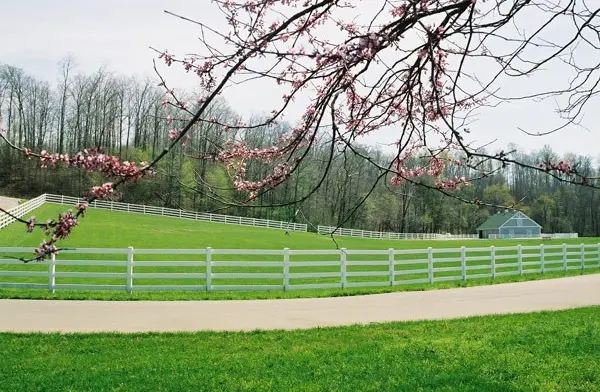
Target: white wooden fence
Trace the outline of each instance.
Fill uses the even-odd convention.
[[[21,218],[30,212],[42,206],[45,202],[45,195],[42,195],[23,203],[12,209],[8,210],[9,213],[16,217]],[[1,229],[9,225],[16,220],[12,217],[0,211],[0,229]]]
[[[331,226],[323,226],[319,225],[317,229],[319,234],[330,235],[333,231],[335,235],[377,239],[406,240],[439,240],[477,239],[478,238],[476,234],[461,234],[455,235],[451,234],[431,233],[404,233],[382,232],[371,231],[356,229],[338,228]]]
[[[122,211],[152,215],[182,218],[203,221],[267,228],[271,228],[292,231],[307,231],[307,224],[303,224],[265,219],[242,217],[189,211],[159,207],[124,203],[109,201],[94,201],[89,207],[114,211]],[[25,205],[34,206],[23,213],[24,214],[40,206],[45,203],[67,204],[72,206],[84,200],[80,198],[50,194],[45,194],[24,204],[19,206],[19,208]],[[2,227],[3,217],[0,216],[0,230]],[[13,220],[4,225],[11,224]]]
[[[600,244],[584,245],[542,245],[536,246],[432,249],[410,250],[405,249],[371,250],[299,250],[285,249],[279,250],[165,249],[81,249],[65,250],[48,262],[28,264],[7,257],[32,253],[32,248],[0,248],[0,288],[64,290],[117,290],[129,292],[140,291],[220,291],[289,290],[403,285],[408,284],[432,284],[437,282],[473,279],[558,271],[600,269]],[[155,261],[162,256],[169,260]],[[170,267],[172,272],[163,272]]]
[[[553,233],[548,235],[552,236],[551,237],[551,238],[558,239],[564,239],[569,238],[567,239],[579,238],[578,233]]]
[[[542,233],[540,234],[529,234],[531,235],[523,234],[516,235],[504,234],[489,234],[488,238],[491,239],[552,239],[571,239],[578,238],[578,233]]]

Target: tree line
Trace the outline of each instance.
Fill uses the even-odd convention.
[[[390,188],[388,179],[351,150],[341,149],[329,160],[331,144],[323,142],[310,151],[305,164],[278,188],[258,196],[256,200],[245,204],[246,195],[236,191],[226,167],[212,158],[229,137],[255,148],[272,145],[276,139],[293,127],[285,123],[232,132],[219,125],[244,121],[249,124],[260,123],[262,118],[244,118],[222,99],[209,108],[211,122],[200,122],[193,127],[191,141],[161,162],[154,178],[126,185],[116,197],[123,202],[135,203],[308,223],[311,230],[320,224],[380,231],[442,233],[470,233],[491,214],[496,213],[499,207],[485,207],[451,198],[435,190],[405,182]],[[155,80],[117,75],[104,68],[90,74],[78,72],[72,59],[66,58],[60,63],[58,80],[54,83],[37,79],[16,66],[0,65],[0,119],[7,136],[15,144],[36,150],[73,153],[88,148],[100,147],[124,160],[140,162],[149,160],[168,144],[168,131],[182,125],[174,108],[164,104],[164,90],[159,88]],[[600,236],[599,212],[595,189],[567,184],[542,173],[513,165],[498,172],[491,162],[483,162],[493,174],[477,180],[454,194],[465,200],[479,200],[492,205],[518,207],[542,225],[544,232],[576,232],[583,236]],[[0,146],[0,193],[24,198],[36,196],[44,192],[80,196],[102,180],[98,175],[60,167],[41,169],[38,161],[26,159],[23,155],[5,146]],[[535,151],[518,151],[514,155],[518,161],[533,165],[543,161],[557,161],[560,157],[547,146]],[[589,179],[600,174],[600,170],[591,157],[569,154],[565,158]],[[393,160],[386,151],[370,146],[356,146],[357,150],[382,163]],[[476,176],[474,172],[466,167],[447,165],[443,176],[447,178]],[[268,173],[269,167],[252,162],[247,169],[249,178],[264,178]],[[199,93],[188,92],[184,98],[191,108],[198,105]],[[416,156],[411,164],[418,165],[420,160]]]

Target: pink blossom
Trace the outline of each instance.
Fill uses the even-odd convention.
[[[104,183],[103,185],[99,186],[94,186],[91,191],[91,193],[94,197],[98,199],[102,199],[110,195],[114,192],[112,183]]]
[[[173,129],[168,132],[168,139],[172,141],[178,138],[179,134],[179,132],[175,129]]]
[[[59,239],[64,239],[70,235],[73,228],[78,225],[78,221],[71,211],[67,212],[67,213],[59,215],[54,231],[54,235]]]
[[[167,64],[168,66],[172,65],[172,64],[174,60],[173,56],[169,54],[165,51],[166,52],[161,53],[159,57],[159,59],[164,59],[166,65]]]
[[[461,185],[469,185],[469,182],[464,178],[466,177],[455,177],[455,179],[451,180],[443,180],[436,183],[436,186],[440,189],[446,191],[446,190],[450,190],[459,191],[461,187]]]
[[[554,163],[547,161],[542,162],[536,165],[537,168],[544,170],[548,172],[553,171],[564,174],[569,175],[573,175],[574,171],[571,165],[566,161],[561,160],[557,163]]]
[[[26,231],[29,233],[33,232],[33,231],[35,227],[35,223],[36,221],[35,216],[31,216],[27,222],[27,226]]]
[[[52,243],[48,242],[45,240],[43,240],[39,247],[34,250],[34,253],[36,257],[36,260],[41,261],[48,257],[49,257],[53,254],[58,254],[58,248]]]
[[[429,176],[433,177],[437,177],[441,175],[445,167],[444,162],[440,159],[434,157],[430,160],[430,164],[428,172]]]

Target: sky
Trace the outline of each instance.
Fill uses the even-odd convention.
[[[202,50],[198,40],[199,29],[194,25],[165,14],[165,10],[206,22],[221,29],[226,28],[222,16],[207,0],[105,0],[101,1],[61,0],[0,0],[0,62],[20,67],[33,76],[53,82],[58,78],[58,62],[68,54],[73,56],[80,72],[93,72],[103,65],[117,74],[155,77],[151,61],[157,57],[150,46],[176,54],[182,54]],[[527,136],[517,128],[523,128],[533,133],[546,131],[559,125],[552,101],[548,101],[544,104],[530,104],[518,102],[480,110],[476,121],[470,125],[470,140],[482,144],[495,141],[490,148],[494,150],[503,149],[512,142],[524,150],[541,149],[546,143],[560,154],[574,152],[597,158],[600,134],[595,128],[600,120],[600,114],[593,102],[588,105],[583,122],[587,129],[571,126],[551,135],[542,137]],[[265,88],[258,81],[227,92],[225,96],[231,107],[241,114],[248,115],[268,112],[281,102],[281,91]],[[197,83],[183,72],[168,71],[168,83],[178,88],[194,89]],[[538,87],[567,78],[560,69],[549,69],[534,82]],[[364,140],[370,144],[389,143],[395,140],[394,130],[383,130]],[[301,115],[303,109],[299,105],[288,113],[287,121],[292,121]],[[508,93],[529,88],[519,80],[508,87]],[[377,0],[362,0],[367,5]]]

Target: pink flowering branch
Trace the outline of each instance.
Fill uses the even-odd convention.
[[[26,224],[26,231],[31,234],[36,226],[43,228],[48,239],[43,240],[38,248],[34,249],[35,258],[29,259],[19,258],[26,263],[32,261],[41,261],[54,255],[58,254],[61,249],[56,246],[57,242],[70,236],[71,232],[78,224],[78,217],[83,217],[87,208],[87,203],[80,203],[75,206],[77,211],[74,215],[71,210],[63,214],[59,214],[57,220],[50,219],[44,223],[37,223],[34,215],[26,220],[17,217],[1,208],[0,211],[5,213],[18,221]]]
[[[289,177],[302,160],[292,154],[301,153],[314,141],[318,127],[323,121],[324,108],[333,102],[333,97],[342,92],[347,98],[344,108],[335,108],[335,121],[346,128],[345,134],[351,138],[367,134],[381,127],[408,120],[413,126],[412,133],[425,124],[420,120],[435,121],[448,112],[453,104],[448,102],[439,111],[434,98],[445,99],[448,95],[441,92],[445,52],[437,48],[446,28],[441,27],[472,4],[466,1],[456,5],[448,3],[436,10],[417,10],[416,15],[403,14],[401,18],[375,32],[360,35],[356,26],[340,25],[344,30],[357,35],[334,47],[318,39],[313,30],[328,19],[335,4],[329,1],[316,2],[301,9],[298,2],[292,1],[287,4],[302,10],[283,22],[272,23],[262,31],[263,21],[274,6],[261,2],[253,2],[256,7],[234,2],[219,2],[236,34],[221,37],[235,48],[232,54],[210,52],[209,57],[195,56],[179,59],[165,51],[158,56],[169,66],[180,63],[187,72],[194,71],[200,78],[201,86],[219,93],[223,84],[215,84],[220,66],[226,74],[221,81],[226,82],[238,74],[248,74],[263,78],[275,80],[278,85],[290,85],[291,91],[283,97],[283,106],[260,125],[267,125],[276,121],[298,93],[311,85],[315,86],[317,96],[302,118],[302,123],[289,134],[282,137],[278,146],[260,149],[243,148],[237,143],[232,143],[218,154],[218,159],[226,164],[229,169],[235,166],[234,181],[238,190],[250,192],[254,198],[258,188],[271,189],[281,178],[275,169],[275,175],[252,181],[245,179],[247,161],[254,160],[277,166],[287,162],[294,162],[284,177]],[[428,33],[425,44],[415,49],[414,63],[406,68],[405,88],[398,90],[395,85],[376,90],[372,98],[359,92],[364,86],[357,77],[362,71],[353,76],[349,70],[364,65],[367,69],[380,52],[395,45],[403,30],[425,16],[449,13],[434,33]],[[259,71],[249,64],[256,53],[276,57],[275,64],[266,71]],[[286,50],[275,48],[272,43],[297,42],[305,36],[313,47],[311,51],[304,46],[293,46]],[[429,65],[438,69],[437,76],[426,89],[424,83],[429,84],[429,79],[420,77]],[[241,24],[236,17],[242,9],[250,14],[251,20]],[[174,141],[185,135],[186,130],[170,132],[169,138]],[[227,129],[243,129],[239,124],[221,124]],[[462,99],[455,105],[468,108],[468,99]],[[262,26],[243,36],[239,31]],[[307,67],[305,59],[312,61],[316,65]],[[400,16],[399,10],[395,9],[392,16]],[[410,53],[403,58],[407,61],[412,57]],[[194,118],[190,122],[207,121]],[[203,23],[191,21],[205,28]]]
[[[37,227],[43,228],[47,237],[34,252],[36,258],[30,259],[21,259],[25,262],[36,260],[41,261],[60,251],[56,245],[58,241],[66,239],[71,233],[74,227],[79,226],[78,218],[83,217],[89,203],[112,195],[117,187],[126,181],[138,181],[145,175],[154,173],[146,162],[142,162],[139,166],[134,162],[126,161],[122,162],[115,156],[106,154],[100,149],[87,149],[82,152],[71,155],[64,153],[50,153],[44,150],[39,153],[35,153],[31,149],[17,146],[9,141],[4,133],[0,131],[0,138],[12,148],[22,152],[27,159],[39,158],[41,168],[54,168],[61,165],[71,168],[79,168],[88,173],[100,173],[118,180],[114,182],[107,182],[99,186],[92,187],[88,195],[84,197],[84,202],[76,205],[76,212],[68,211],[59,215],[57,219],[42,223],[36,221],[35,216],[25,220],[18,217],[5,210],[0,208],[0,212],[7,214],[17,221],[25,224],[27,232],[31,233]]]
[[[110,177],[125,178],[132,180],[139,180],[146,173],[151,171],[147,162],[142,162],[138,165],[132,161],[127,161],[121,162],[118,157],[104,153],[101,149],[86,149],[73,155],[65,153],[50,153],[43,149],[40,153],[34,153],[31,149],[18,147],[9,141],[4,134],[0,133],[0,138],[11,147],[16,150],[21,151],[27,159],[37,158],[40,160],[41,168],[56,167],[61,164],[67,167],[74,168],[79,168],[89,173],[100,173]]]

